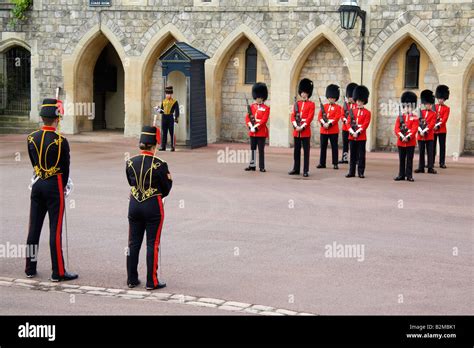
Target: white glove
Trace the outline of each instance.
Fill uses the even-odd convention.
[[[65,191],[64,193],[66,198],[71,194],[74,188],[74,185],[72,180],[69,176],[65,189]]]
[[[347,118],[344,117],[343,119],[343,123],[346,124],[347,122]]]
[[[29,190],[32,190],[33,185],[39,180],[39,177],[34,174],[31,179],[30,185],[28,186]]]
[[[327,129],[329,128],[329,124],[328,123],[324,123],[323,126],[326,130]]]

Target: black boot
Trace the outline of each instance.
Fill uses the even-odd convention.
[[[136,280],[138,281],[129,282],[131,281],[126,282],[128,283],[128,287],[131,288],[133,288],[141,284],[140,280]]]
[[[65,273],[63,276],[60,276],[52,274],[51,278],[49,279],[53,282],[66,281],[73,280],[78,278],[78,274],[66,272]]]
[[[429,168],[428,171],[428,173],[433,174],[437,174],[437,171],[432,168]]]
[[[303,177],[308,177],[309,176],[308,172],[304,172],[306,173],[303,173]]]
[[[337,170],[338,169],[339,169],[338,165],[337,164],[333,166],[333,169]]]
[[[316,168],[321,169],[322,168],[326,168],[326,165],[318,164]]]
[[[247,167],[243,170],[248,171],[256,171],[256,167],[252,167],[250,166],[248,167]]]
[[[417,168],[419,169],[414,170],[415,173],[424,173],[424,169],[423,169]]]
[[[405,180],[405,177],[401,176],[398,176],[393,179],[396,181],[401,181]]]
[[[355,174],[348,173],[345,177],[348,178],[355,177]]]
[[[287,173],[290,175],[299,175],[300,173],[300,172],[295,170],[294,168],[293,170],[292,170],[289,172]]]
[[[158,282],[158,285],[156,286],[150,285],[152,286],[147,285],[146,287],[146,290],[151,290],[160,289],[166,287],[166,283],[162,282]]]

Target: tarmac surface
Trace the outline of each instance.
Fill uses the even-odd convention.
[[[286,175],[292,164],[292,149],[266,147],[266,173],[243,171],[245,156],[248,144],[215,144],[195,150],[180,148],[175,152],[159,152],[158,156],[167,161],[174,181],[171,193],[165,204],[165,218],[161,242],[161,279],[168,283],[165,292],[237,301],[318,314],[474,314],[473,255],[474,157],[447,158],[447,169],[437,168],[439,175],[415,174],[415,182],[393,182],[398,170],[398,154],[372,152],[367,154],[366,179],[346,178],[347,165],[341,165],[339,170],[315,168],[319,158],[319,149],[312,149],[310,177]],[[125,159],[138,153],[137,141],[112,132],[99,132],[68,136],[71,147],[71,177],[74,182],[74,191],[68,199],[67,217],[69,256],[68,269],[81,275],[73,284],[126,289],[125,251],[128,234],[127,214],[129,189],[125,175]],[[79,295],[81,307],[69,304],[67,294],[0,287],[0,314],[231,314],[212,308],[197,308],[171,303],[155,304],[151,308],[147,302]],[[29,211],[29,185],[32,172],[24,135],[0,135],[0,194],[0,244],[21,245],[26,242]],[[46,282],[50,274],[48,217],[46,218],[41,239],[37,281]],[[8,255],[0,258],[0,277],[24,278],[24,258]],[[145,281],[145,247],[142,246],[139,275]],[[66,235],[63,231],[63,246],[65,250]]]

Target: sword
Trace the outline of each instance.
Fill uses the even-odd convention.
[[[158,279],[162,279],[161,263],[162,255],[162,243],[160,240],[160,246],[158,252],[159,252],[158,259],[159,264],[158,271]],[[164,208],[166,200],[166,198],[164,198],[162,199],[163,203],[163,208]],[[163,217],[162,218],[163,220]],[[161,236],[160,237],[161,239]]]

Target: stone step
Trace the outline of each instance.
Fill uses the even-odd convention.
[[[34,131],[37,130],[37,127],[31,127],[27,128],[19,127],[6,127],[0,126],[0,134],[29,134]]]

